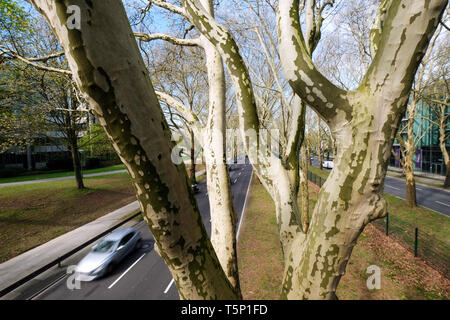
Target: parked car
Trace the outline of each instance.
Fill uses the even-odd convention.
[[[130,253],[137,248],[138,244],[141,240],[140,234],[132,228],[125,228],[112,232],[95,245],[91,250],[78,264],[75,270],[76,274],[76,279],[80,281],[90,281],[103,276],[109,273]]]
[[[195,184],[192,184],[192,188],[195,194],[199,192],[200,192],[200,188],[199,188],[197,183],[193,183]]]
[[[334,162],[332,161],[323,161],[322,164],[323,167],[329,169],[333,169],[334,167]]]

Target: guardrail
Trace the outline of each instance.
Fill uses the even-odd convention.
[[[99,239],[121,226],[142,214],[140,211],[139,212],[124,220],[91,239],[79,246],[42,267],[0,291],[0,298],[7,294],[11,292],[24,284],[33,279],[40,274],[46,271],[52,267],[56,265],[60,265],[61,262],[65,260],[69,257],[88,246]]]

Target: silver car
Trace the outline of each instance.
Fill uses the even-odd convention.
[[[322,166],[325,168],[329,169],[333,169],[334,167],[334,162],[332,161],[323,161]]]
[[[96,245],[90,251],[78,264],[75,270],[76,274],[76,279],[80,281],[90,281],[111,272],[118,263],[136,248],[141,240],[140,234],[130,227],[113,232],[104,238]]]

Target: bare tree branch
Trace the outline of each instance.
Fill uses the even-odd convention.
[[[165,34],[159,33],[151,34],[136,32],[134,34],[136,38],[137,38],[142,41],[148,42],[156,40],[162,40],[167,41],[175,45],[190,46],[201,46],[201,42],[198,38],[196,39],[184,39],[178,38]]]

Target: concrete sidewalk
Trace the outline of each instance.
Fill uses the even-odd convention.
[[[418,171],[414,171],[414,176],[417,177],[433,180],[445,181],[445,176],[426,172]],[[402,168],[392,167],[394,166],[388,166],[388,171],[390,171],[396,173],[403,173],[403,172]]]
[[[43,179],[31,180],[18,182],[4,183],[0,183],[0,187],[6,187],[11,186],[22,185],[38,183],[49,182],[53,181],[66,180],[73,179],[76,177],[74,176],[65,176],[67,177],[62,177]],[[119,170],[104,172],[88,174],[83,175],[83,178],[87,177],[91,177],[107,175],[125,172],[127,172],[127,170],[123,169],[124,170]]]
[[[1,264],[0,265],[0,290],[3,290],[12,284],[67,253],[84,243],[112,227],[118,223],[126,216],[139,208],[138,200],[131,203],[95,220],[76,229],[62,235],[39,246],[29,250]],[[199,176],[205,173],[205,170],[198,170],[195,175]]]
[[[450,189],[444,189],[443,186],[445,180],[445,176],[439,175],[423,172],[416,172],[415,170],[414,174],[415,180],[417,185],[421,184],[430,187],[445,191],[450,192]],[[387,175],[394,178],[400,179],[405,181],[405,177],[401,176],[403,172],[402,168],[398,168],[389,166],[388,169]]]

